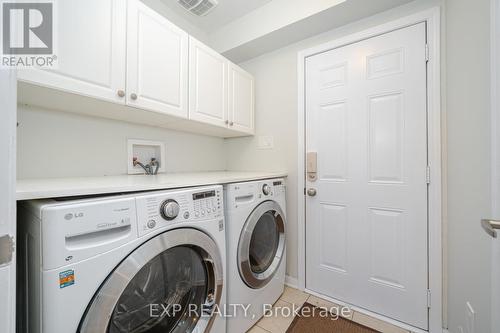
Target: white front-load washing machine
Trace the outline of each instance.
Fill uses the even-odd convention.
[[[229,316],[227,318],[227,331],[233,333],[243,333],[253,326],[263,315],[266,307],[275,303],[283,292],[284,288],[286,261],[286,217],[285,182],[283,178],[232,184],[225,185],[224,191],[226,215],[227,255],[227,281],[228,287],[227,300]]]
[[[225,302],[225,239],[222,185],[198,188],[83,199],[30,201],[20,205],[19,262],[19,291],[22,317],[19,332],[36,333],[101,333],[168,332],[222,333],[226,331],[225,319],[218,315]]]

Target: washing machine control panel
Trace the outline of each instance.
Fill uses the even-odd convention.
[[[141,196],[136,198],[138,222],[139,224],[138,229],[139,237],[153,231],[173,224],[186,223],[193,223],[199,221],[223,218],[223,209],[222,186],[213,186],[208,188],[162,192]]]
[[[211,190],[207,191],[199,192],[192,194],[193,206],[194,210],[193,210],[195,218],[202,218],[206,216],[208,217],[212,215],[222,208],[222,199],[220,191],[218,192],[215,190]]]

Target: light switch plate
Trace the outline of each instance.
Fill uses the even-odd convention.
[[[128,149],[127,158],[128,174],[145,174],[144,170],[139,166],[133,166],[133,157],[137,157],[139,161],[145,164],[150,163],[152,157],[156,158],[156,159],[160,164],[158,171],[159,174],[165,172],[165,144],[162,142],[146,140],[132,139],[127,140]]]
[[[274,137],[272,136],[258,136],[258,143],[257,148],[260,149],[273,149],[274,147]]]

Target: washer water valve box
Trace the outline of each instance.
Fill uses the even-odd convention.
[[[138,161],[144,165],[150,164],[153,158],[158,164],[159,162],[158,173],[165,173],[165,144],[162,142],[146,140],[132,139],[127,139],[128,147],[127,160],[128,170],[128,174],[144,174],[147,172],[140,165],[134,162],[134,160]]]

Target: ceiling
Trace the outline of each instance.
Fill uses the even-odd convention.
[[[208,34],[233,21],[266,4],[273,0],[218,0],[218,6],[205,16],[199,17],[188,12],[180,5],[179,5],[177,0],[161,0],[161,2],[177,14],[183,17],[190,23],[202,30]]]
[[[374,15],[385,12],[386,21],[390,16],[394,19],[401,17],[403,11],[395,8],[406,4],[411,7],[412,3],[418,5],[414,0],[350,0],[342,2],[337,0],[307,0],[309,8],[313,2],[320,4],[340,2],[338,4],[298,20],[289,22],[278,29],[266,29],[250,36],[248,32],[253,32],[258,29],[249,28],[257,26],[262,27],[266,26],[258,15],[251,20],[237,20],[222,28],[211,35],[210,46],[235,63],[240,63],[272,51],[300,41],[350,24],[359,20],[368,19]],[[292,2],[292,0],[272,0],[276,2]],[[296,7],[304,0],[294,0]],[[281,16],[285,16],[283,10],[280,10]]]

